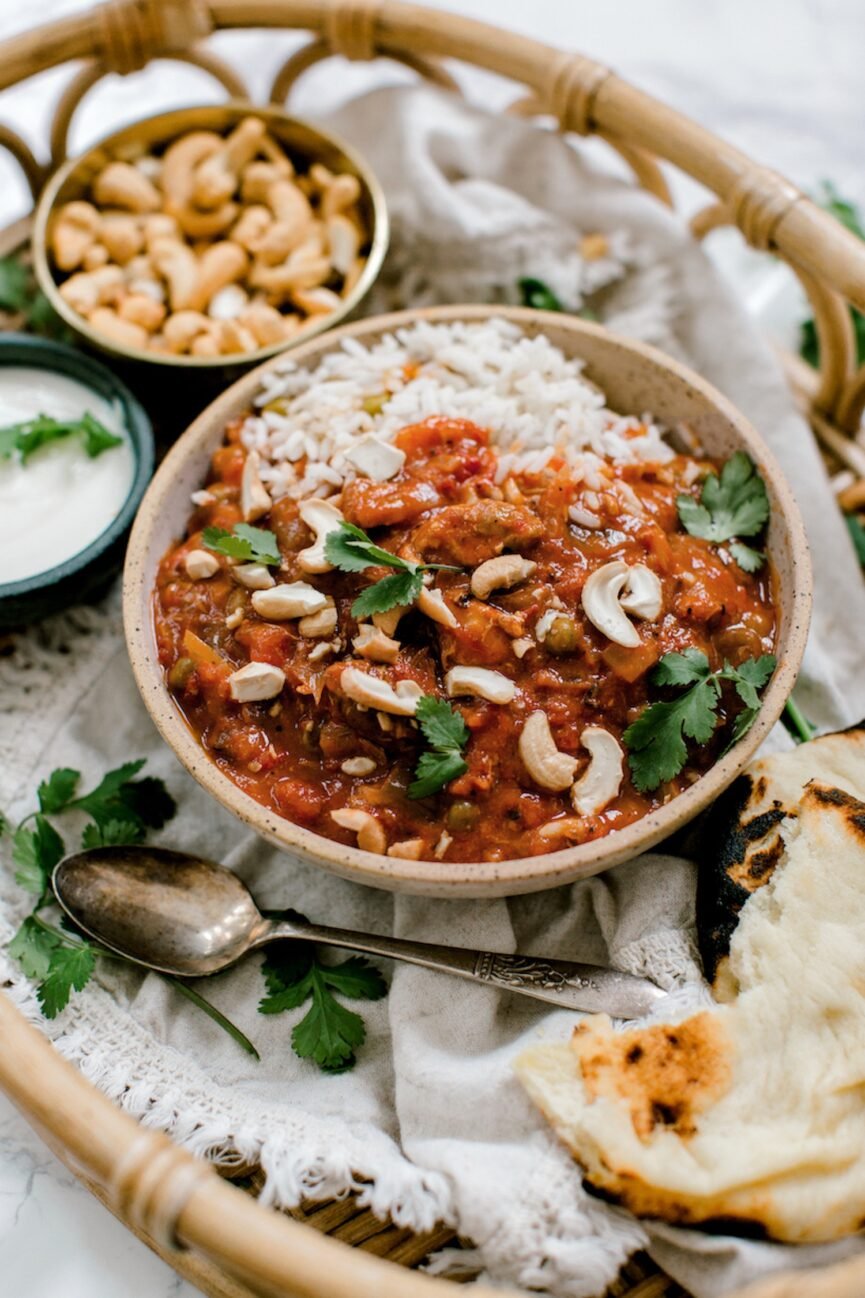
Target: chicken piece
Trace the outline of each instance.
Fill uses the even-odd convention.
[[[463,567],[473,567],[508,550],[523,551],[536,543],[544,534],[543,524],[537,516],[523,507],[496,500],[478,500],[440,510],[432,519],[420,524],[411,537],[411,548],[425,561],[450,563]]]

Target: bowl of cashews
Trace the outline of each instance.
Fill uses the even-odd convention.
[[[388,219],[382,191],[365,161],[334,136],[275,109],[230,103],[170,111],[129,125],[63,165],[48,184],[37,207],[32,240],[36,275],[54,310],[91,346],[129,361],[193,368],[246,368],[347,318],[357,307],[378,275],[387,245]]]

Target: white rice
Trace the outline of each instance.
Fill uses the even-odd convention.
[[[482,322],[443,324],[420,322],[390,334],[368,347],[356,339],[347,339],[312,370],[302,368],[289,358],[263,376],[262,389],[240,433],[244,445],[261,453],[261,475],[273,498],[334,495],[356,473],[343,454],[357,437],[372,432],[383,440],[392,440],[401,428],[434,415],[467,419],[488,430],[500,453],[498,482],[512,472],[540,473],[553,455],[562,455],[591,492],[606,486],[609,462],[666,461],[674,454],[648,415],[639,420],[610,411],[600,390],[582,376],[582,361],[569,359],[543,335],[531,338],[510,322],[494,319]],[[381,404],[380,413],[370,414],[363,407],[371,399]],[[646,426],[645,436],[626,436],[642,423]],[[404,366],[417,366],[414,377],[405,378]],[[265,409],[279,397],[280,410]]]

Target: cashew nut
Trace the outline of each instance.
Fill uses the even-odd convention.
[[[236,566],[232,570],[232,575],[239,583],[248,589],[255,591],[263,591],[275,586],[275,579],[265,565],[253,563]]]
[[[320,287],[298,289],[291,292],[291,301],[309,316],[328,314],[338,309],[341,305],[341,300],[338,295],[328,288]]]
[[[580,742],[590,753],[590,762],[582,776],[574,784],[571,791],[571,800],[575,810],[582,816],[597,815],[616,797],[621,786],[623,771],[623,752],[618,742],[610,732],[600,727],[590,726],[583,730]]]
[[[546,714],[540,710],[532,713],[527,720],[519,737],[518,750],[523,763],[530,777],[543,788],[561,792],[572,784],[577,764],[577,759],[558,750],[554,741]]]
[[[260,616],[272,620],[285,620],[303,617],[317,612],[325,607],[327,600],[326,596],[307,583],[303,582],[293,582],[255,591],[251,598],[252,606]]]
[[[358,757],[348,758],[342,762],[340,768],[343,773],[353,776],[364,776],[372,773],[376,768],[376,762],[371,758],[364,756],[356,756]]]
[[[290,333],[291,321],[298,318],[283,315],[274,308],[263,302],[255,302],[242,312],[238,321],[252,333],[258,346],[265,347],[280,341]]]
[[[353,667],[345,667],[340,675],[340,686],[346,696],[362,706],[375,709],[384,713],[402,716],[414,716],[420,691],[416,694],[405,690],[401,693],[396,692],[385,680]],[[399,682],[402,687],[410,682]]]
[[[176,206],[173,210],[178,224],[183,233],[191,239],[195,240],[212,238],[227,232],[237,219],[239,210],[237,203],[229,202],[211,212],[202,212],[190,206]]]
[[[245,458],[241,481],[241,508],[244,520],[248,522],[254,522],[270,510],[273,502],[260,477],[260,456],[256,450],[250,450]]]
[[[169,210],[188,206],[193,187],[196,168],[203,160],[219,151],[223,145],[223,138],[215,132],[205,131],[196,131],[180,137],[169,146],[165,153],[160,178],[161,187],[169,202]]]
[[[359,626],[358,634],[352,641],[353,648],[357,654],[372,661],[391,663],[395,662],[399,654],[400,644],[370,623],[364,623]]]
[[[440,590],[423,587],[417,601],[417,606],[419,610],[433,621],[450,629],[456,628],[458,621],[454,613],[446,603]]]
[[[163,323],[166,313],[164,305],[145,294],[131,293],[119,302],[118,314],[124,320],[142,327],[149,333],[156,331]]]
[[[295,293],[312,291],[322,284],[330,275],[330,264],[327,258],[322,255],[314,260],[296,259],[293,254],[288,260],[278,265],[269,266],[257,261],[253,266],[248,278],[251,287],[262,290],[274,299],[281,301],[290,294],[296,302]],[[338,305],[340,299],[333,295]],[[318,290],[325,293],[329,290]],[[333,309],[328,305],[327,310]],[[314,310],[307,313],[314,314]]]
[[[100,231],[100,238],[112,261],[124,265],[141,252],[145,239],[140,219],[133,215],[121,213],[109,213],[104,216]]]
[[[480,564],[471,575],[471,593],[480,600],[486,600],[494,589],[509,589],[533,574],[536,570],[538,564],[519,555],[503,554]]]
[[[648,621],[654,621],[659,617],[663,606],[663,596],[661,582],[657,575],[647,566],[640,564],[630,567],[628,580],[619,601],[621,607],[632,615]]]
[[[331,533],[337,531],[344,520],[341,511],[329,502],[317,499],[309,499],[301,502],[298,511],[303,521],[315,534],[315,542],[297,555],[298,564],[307,573],[324,573],[333,570],[333,565],[326,559],[325,548],[327,536]]]
[[[344,808],[331,811],[331,818],[339,825],[356,834],[358,847],[362,850],[384,855],[387,847],[387,838],[381,823],[369,812],[359,809]]]
[[[153,265],[167,282],[171,311],[176,312],[197,307],[200,298],[199,289],[199,267],[198,260],[190,247],[175,238],[159,237],[154,240],[150,248]]]
[[[185,570],[190,579],[195,580],[207,579],[218,573],[220,566],[219,561],[213,553],[202,549],[194,549],[187,554],[184,563]]]
[[[570,841],[578,840],[583,833],[585,828],[584,822],[580,819],[575,817],[566,817],[550,821],[540,827],[537,832],[539,837],[547,844],[563,839]]]
[[[217,342],[219,351],[223,354],[230,354],[250,352],[255,349],[256,345],[254,336],[236,320],[222,320],[214,323],[214,336]]]
[[[248,294],[238,283],[230,283],[217,291],[211,299],[207,311],[211,319],[222,320],[230,320],[239,318],[246,310],[249,304]]]
[[[204,310],[208,304],[218,291],[242,277],[246,269],[248,261],[245,251],[236,243],[227,240],[213,244],[205,250],[198,262],[198,281],[192,300],[189,304],[194,309]]]
[[[325,187],[322,199],[322,214],[326,220],[347,209],[357,202],[361,194],[360,184],[356,176],[347,173],[332,178],[329,184]]]
[[[397,475],[403,467],[406,457],[405,452],[390,442],[385,441],[373,434],[367,434],[356,439],[344,453],[344,458],[363,476],[377,482],[388,481]]]
[[[268,663],[256,661],[247,664],[230,675],[228,679],[231,696],[237,702],[253,702],[273,698],[280,694],[285,684],[285,674],[281,669]]]
[[[89,321],[92,327],[108,338],[122,346],[140,349],[146,348],[149,340],[148,330],[139,325],[124,319],[111,307],[99,306],[89,315]]]
[[[208,332],[211,327],[211,322],[208,317],[197,311],[187,310],[176,311],[164,324],[163,334],[169,351],[179,353],[190,349],[193,342],[200,334]]]
[[[58,212],[51,229],[51,246],[55,263],[60,270],[68,271],[77,268],[98,236],[102,220],[100,214],[92,204],[82,201],[73,201],[64,205]]]
[[[125,162],[112,161],[95,178],[92,185],[92,194],[97,205],[104,207],[115,207],[134,212],[145,213],[158,211],[162,204],[160,193],[151,181],[137,168]]]
[[[266,206],[258,204],[253,204],[245,208],[231,231],[230,236],[233,241],[246,248],[248,252],[256,253],[260,242],[272,223],[272,215]]]
[[[464,695],[476,696],[497,704],[507,704],[514,699],[516,692],[516,684],[501,673],[489,669],[472,666],[457,666],[450,669],[445,676],[445,687],[449,697]]]
[[[358,254],[360,246],[360,234],[355,224],[342,214],[338,213],[330,218],[326,224],[330,257],[334,268],[342,275],[348,274]]]
[[[424,840],[420,838],[415,838],[401,841],[392,845],[387,851],[387,856],[402,859],[416,860],[420,859],[425,847]]]
[[[337,610],[333,599],[328,595],[326,605],[319,610],[300,619],[298,623],[298,630],[301,635],[307,638],[319,639],[328,637],[335,631],[338,619]]]
[[[392,637],[403,615],[409,611],[410,605],[397,605],[385,612],[373,614],[372,618],[373,624],[387,635]]]
[[[258,151],[265,132],[264,124],[259,118],[249,117],[243,119],[225,140],[220,149],[199,163],[195,170],[192,188],[193,199],[198,206],[208,209],[217,208],[232,196],[237,188],[240,172]]]
[[[621,593],[629,580],[632,569],[624,562],[616,560],[606,563],[591,573],[582,590],[582,606],[589,621],[610,640],[627,648],[637,648],[641,642],[639,635],[627,616],[620,602]]]

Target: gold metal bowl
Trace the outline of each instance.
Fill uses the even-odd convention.
[[[220,105],[185,108],[166,112],[134,123],[106,137],[82,155],[68,160],[54,175],[41,195],[35,213],[31,240],[37,280],[57,314],[93,348],[130,362],[191,371],[229,370],[236,375],[343,322],[352,315],[373,284],[381,268],[388,242],[389,225],[384,193],[366,161],[336,136],[295,118],[274,107],[260,107],[239,100]],[[259,117],[291,158],[306,167],[319,161],[332,170],[357,176],[361,186],[360,206],[370,235],[370,245],[362,275],[338,309],[326,315],[314,316],[292,337],[253,351],[210,357],[168,354],[122,345],[91,326],[83,316],[71,308],[59,292],[59,284],[51,264],[47,236],[52,214],[56,206],[85,196],[94,177],[111,159],[126,158],[139,148],[161,150],[182,134],[195,130],[208,130],[226,135],[243,117]]]

